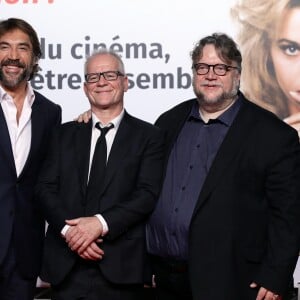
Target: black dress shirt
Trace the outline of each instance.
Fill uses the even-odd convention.
[[[198,104],[195,102],[190,114],[181,131],[173,147],[169,157],[166,173],[162,190],[155,209],[147,225],[147,244],[149,253],[155,255],[162,257],[169,257],[180,260],[186,260],[188,255],[188,237],[190,221],[203,184],[217,152],[222,142],[240,107],[240,102],[238,99],[232,106],[216,119],[210,119],[206,124],[200,117]]]

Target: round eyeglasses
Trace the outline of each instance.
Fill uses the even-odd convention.
[[[231,70],[231,69],[235,69],[240,70],[240,68],[223,64],[219,64],[211,65],[203,63],[196,63],[198,64],[194,64],[193,67],[198,75],[205,75],[209,72],[210,68],[212,68],[214,73],[219,76],[225,76],[227,72]]]
[[[102,76],[103,76],[105,80],[110,81],[118,80],[116,79],[120,76],[124,76],[124,74],[118,71],[104,71],[106,72],[92,73],[85,74],[85,79],[87,83],[95,83],[99,81],[101,77]]]

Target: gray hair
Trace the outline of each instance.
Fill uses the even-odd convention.
[[[112,56],[117,59],[119,66],[119,71],[124,74],[125,74],[125,69],[124,64],[119,54],[118,55],[115,51],[104,48],[102,48],[102,49],[94,51],[89,57],[88,55],[84,64],[84,74],[88,73],[87,72],[87,66],[90,60],[95,57],[97,56],[104,55],[108,55]]]

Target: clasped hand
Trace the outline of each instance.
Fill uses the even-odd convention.
[[[102,243],[102,239],[98,238],[102,235],[103,228],[97,217],[93,216],[91,217],[83,217],[70,220],[66,220],[66,224],[70,226],[67,231],[65,235],[65,240],[71,250],[75,252],[84,259],[89,260],[101,260],[105,252],[99,247],[98,243]]]
[[[263,287],[259,287],[258,292],[256,299],[257,300],[282,300],[282,297],[267,289]],[[253,282],[250,286],[252,288],[258,288],[258,286],[257,284]]]

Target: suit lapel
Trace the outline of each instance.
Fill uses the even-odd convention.
[[[165,152],[165,157],[169,157],[173,147],[185,123],[191,112],[192,106],[196,104],[196,99],[195,99],[188,101],[186,104],[181,107],[179,111],[166,121],[161,121],[159,118],[155,124],[157,126],[163,130],[165,130],[166,135],[165,136],[165,143],[166,147]],[[166,172],[168,161],[168,159],[164,159],[164,172]],[[178,119],[179,114],[181,117],[179,121]]]
[[[11,168],[16,175],[16,171],[13,154],[11,143],[11,142],[7,125],[6,121],[2,108],[1,104],[0,107],[0,135],[1,139],[0,146],[0,151],[1,151],[11,167]]]
[[[167,126],[168,130],[168,134],[166,143],[168,147],[166,151],[168,157],[170,153],[178,137],[178,136],[191,112],[193,105],[195,105],[196,101],[197,100],[192,100],[194,101],[189,101],[180,111],[181,116],[182,116],[180,120],[178,122],[178,115],[174,116],[174,118],[170,120],[168,120],[168,124],[164,124]],[[158,123],[158,127],[162,127],[159,125]],[[164,127],[163,125],[162,128]]]
[[[31,119],[31,143],[29,152],[24,166],[19,176],[19,178],[21,178],[32,161],[36,156],[39,151],[39,146],[43,135],[45,123],[45,116],[47,112],[43,110],[43,106],[40,99],[39,99],[37,95],[36,98],[32,106]]]
[[[90,151],[91,138],[92,128],[92,120],[90,120],[88,124],[82,124],[78,123],[77,125],[77,129],[75,139],[75,149],[77,158],[78,166],[78,172],[80,179],[81,190],[83,194],[83,199],[85,199],[87,184],[89,167]]]
[[[253,131],[253,124],[255,124],[255,120],[253,118],[253,114],[248,114],[249,108],[249,104],[243,101],[241,108],[231,126],[228,131],[222,144],[221,145],[212,165],[209,171],[203,186],[197,203],[194,211],[194,215],[215,188],[226,174],[226,170],[232,166],[234,161],[237,156],[237,152],[243,148],[243,145],[246,141],[245,132],[249,132]]]
[[[107,164],[106,173],[104,183],[102,187],[102,193],[109,183],[122,161],[126,155],[132,142],[131,141],[134,135],[133,132],[134,128],[130,124],[130,116],[126,112],[121,122],[114,140],[109,156]]]

